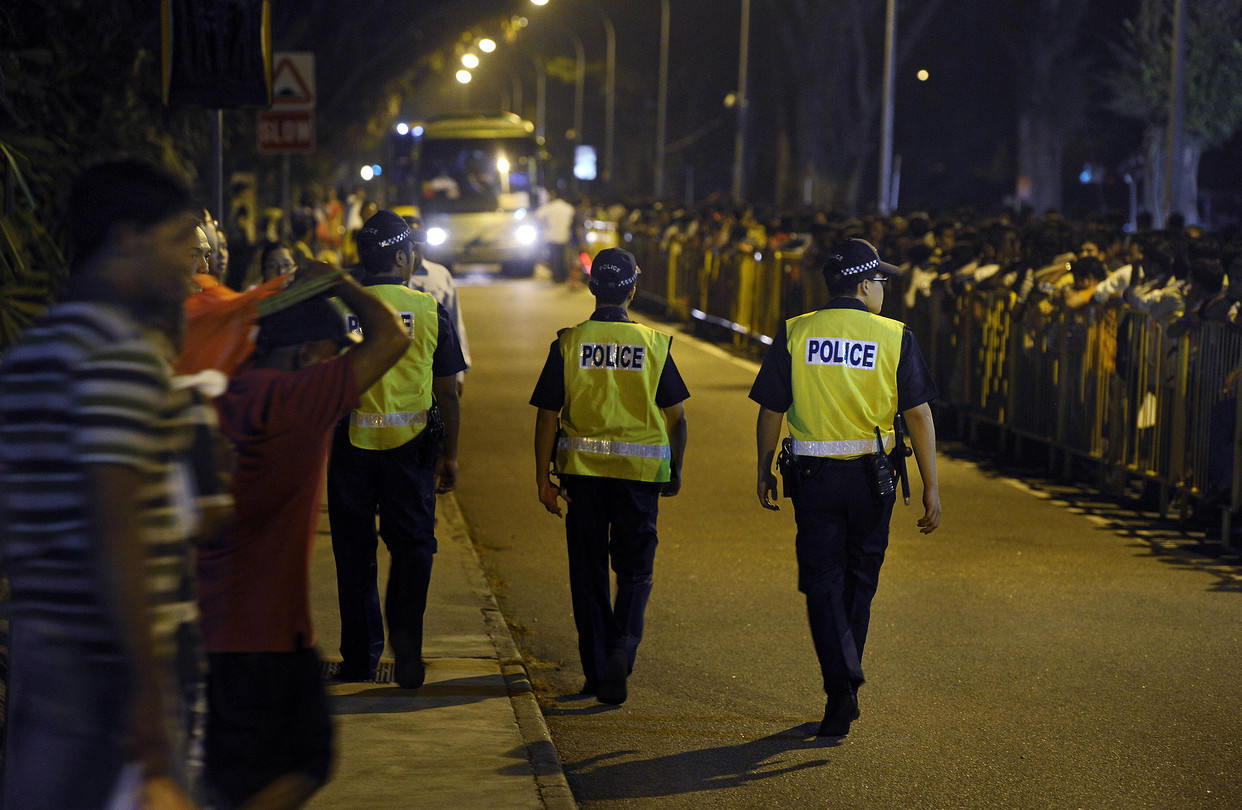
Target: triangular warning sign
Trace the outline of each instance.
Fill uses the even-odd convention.
[[[276,62],[273,72],[273,105],[312,105],[314,101],[314,96],[306,81],[299,71],[293,60],[286,56],[281,56]]]

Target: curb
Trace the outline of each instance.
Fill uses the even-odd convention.
[[[474,547],[454,493],[448,493],[437,497],[437,517],[443,524],[445,538],[464,547],[473,563],[469,572],[510,698],[516,721],[522,736],[540,795],[547,810],[577,810],[578,805],[573,796],[544,718],[536,700],[524,662],[497,601],[483,573],[481,561]]]

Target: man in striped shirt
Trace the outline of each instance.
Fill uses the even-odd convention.
[[[195,531],[195,498],[185,457],[192,431],[189,394],[171,385],[171,363],[193,267],[197,223],[187,187],[149,164],[128,160],[92,166],[73,184],[68,212],[73,244],[70,278],[61,299],[0,360],[0,554],[11,585],[11,661],[3,797],[6,808],[101,807],[121,795],[142,799],[147,807],[190,807],[172,697],[178,641],[194,624],[187,538]]]

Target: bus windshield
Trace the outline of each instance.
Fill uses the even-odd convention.
[[[530,137],[512,138],[426,138],[422,142],[418,161],[419,173],[420,207],[427,213],[462,213],[529,208],[537,153],[536,141]]]

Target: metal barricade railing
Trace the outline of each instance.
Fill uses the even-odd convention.
[[[915,336],[945,403],[971,426],[984,421],[1016,435],[1041,441],[1066,458],[1084,458],[1098,463],[1108,478],[1138,477],[1159,485],[1162,514],[1175,497],[1184,513],[1191,501],[1215,496],[1222,501],[1222,535],[1229,543],[1232,515],[1242,514],[1242,454],[1232,453],[1242,418],[1241,381],[1242,331],[1224,324],[1204,323],[1175,338],[1165,324],[1117,303],[1074,310],[1035,305],[1018,307],[1010,290],[977,290],[958,295],[939,285],[928,295],[920,293],[909,307],[904,300],[895,308]],[[718,251],[676,236],[661,250],[658,239],[635,235],[633,245],[646,274],[643,285],[673,319],[693,318],[727,329],[734,344],[752,346],[774,335],[782,320],[821,306],[827,297],[822,278],[803,265],[803,253]]]

